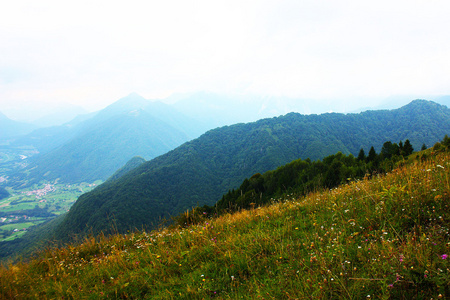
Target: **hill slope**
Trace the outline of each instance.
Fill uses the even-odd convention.
[[[142,164],[146,161],[145,159],[139,156],[135,156],[127,162],[124,166],[119,169],[112,175],[106,180],[109,181],[113,181],[118,179],[123,176],[130,171],[136,168]]]
[[[176,214],[198,205],[213,204],[230,189],[238,186],[242,181],[255,173],[270,170],[299,158],[317,159],[340,151],[356,154],[362,146],[367,150],[372,145],[380,149],[383,142],[390,140],[395,142],[408,138],[417,150],[423,143],[432,144],[450,131],[450,110],[444,106],[425,101],[415,101],[410,104],[397,110],[387,111],[372,111],[351,115],[335,114],[313,115],[306,116],[292,113],[281,117],[261,120],[257,122],[223,127],[208,132],[199,138],[189,142],[166,154],[145,163],[116,181],[103,184],[91,192],[81,196],[71,209],[57,230],[57,236],[63,240],[75,233],[85,234],[91,230],[95,232],[110,232],[113,222],[119,232],[144,226],[151,228],[159,223],[161,218]]]
[[[79,298],[184,299],[260,299],[444,299],[450,297],[450,240],[449,231],[450,217],[447,212],[450,204],[449,166],[450,154],[446,153],[434,155],[429,152],[428,159],[418,160],[385,176],[377,176],[370,180],[355,181],[335,189],[318,192],[297,199],[289,198],[265,207],[225,215],[185,229],[166,229],[149,233],[144,232],[120,236],[88,238],[83,245],[43,252],[40,257],[27,264],[21,263],[0,269],[0,296],[4,298]]]

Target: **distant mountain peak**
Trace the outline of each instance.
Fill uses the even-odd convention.
[[[129,103],[127,104],[133,103],[133,104],[137,103],[141,104],[142,103],[148,103],[149,101],[140,95],[136,93],[133,93],[121,98],[111,105],[114,105],[119,103],[123,104],[124,103]]]
[[[107,118],[117,114],[128,113],[136,110],[143,109],[148,106],[151,102],[136,93],[132,93],[127,96],[122,98],[111,104],[104,109],[99,112],[99,115],[103,116]]]
[[[144,97],[135,92],[133,92],[131,93],[125,97],[121,98],[123,99],[125,98],[128,99],[132,99],[147,100]]]

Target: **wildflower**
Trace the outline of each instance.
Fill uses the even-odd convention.
[[[447,260],[448,256],[447,254],[443,254],[442,256],[441,254],[441,258],[445,260],[446,258]]]

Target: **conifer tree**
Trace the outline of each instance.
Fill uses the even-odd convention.
[[[450,147],[450,137],[449,139],[448,135],[445,135],[443,140],[442,143],[444,146],[449,147]]]
[[[409,140],[407,139],[404,144],[403,150],[405,154],[405,156],[407,156],[413,153],[414,151],[414,150]]]
[[[398,147],[399,145],[399,155],[402,155],[403,157],[404,153],[404,146],[402,141],[400,141]]]
[[[357,159],[360,161],[364,161],[366,158],[366,156],[363,148],[361,148],[358,155]]]
[[[367,159],[368,162],[372,162],[376,160],[377,155],[375,150],[373,146],[372,146],[369,151],[369,153]]]
[[[392,155],[392,151],[393,145],[391,141],[388,141],[384,143],[381,150],[381,155],[384,157],[382,158],[387,158],[389,159]]]

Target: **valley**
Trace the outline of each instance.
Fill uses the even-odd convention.
[[[20,189],[6,188],[10,196],[0,200],[0,242],[5,241],[10,241],[21,237],[27,232],[28,228],[45,222],[67,212],[79,196],[84,193],[90,191],[103,182],[97,181],[92,183],[69,184],[47,183],[43,183],[35,185],[30,188]]]

